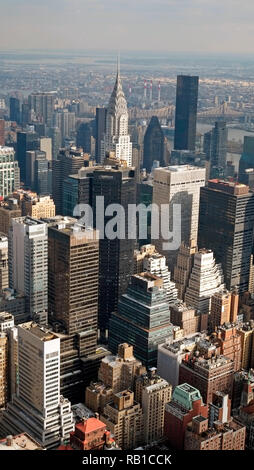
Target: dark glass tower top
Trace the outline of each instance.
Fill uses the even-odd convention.
[[[176,107],[175,120],[175,127],[174,150],[195,150],[196,130],[197,109],[198,93],[198,86],[199,76],[187,76],[181,75],[177,77]]]

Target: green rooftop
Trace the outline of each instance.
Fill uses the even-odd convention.
[[[193,409],[192,408],[192,403],[197,400],[202,399],[201,395],[199,390],[186,383],[180,385],[175,387],[172,397],[172,400],[177,402],[178,403],[187,410]]]

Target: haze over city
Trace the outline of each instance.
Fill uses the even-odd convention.
[[[253,23],[254,7],[252,0],[140,0],[46,0],[42,1],[36,0],[0,0],[1,13],[0,44],[0,49],[97,49],[146,50],[223,53],[250,53],[254,52],[253,37],[254,27]]]

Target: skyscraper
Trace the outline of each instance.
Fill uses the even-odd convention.
[[[25,182],[28,187],[33,190],[36,190],[35,173],[35,162],[37,159],[40,160],[46,160],[46,155],[44,151],[38,150],[31,150],[26,152],[26,178]]]
[[[30,109],[34,111],[36,115],[38,121],[40,121],[50,126],[52,125],[52,120],[54,108],[55,95],[54,92],[48,92],[46,93],[32,93],[28,98],[28,102]]]
[[[226,122],[222,121],[217,121],[214,128],[205,135],[204,140],[204,152],[206,153],[206,157],[209,162],[209,178],[213,178],[217,176],[218,171],[225,173],[226,166],[227,146],[227,141],[228,131],[226,126]]]
[[[20,172],[20,178],[22,182],[26,182],[26,152],[32,150],[39,150],[40,146],[40,140],[37,134],[32,132],[18,132],[17,135],[17,159],[19,164]]]
[[[250,269],[250,259],[252,251],[254,218],[254,194],[250,192],[248,187],[244,185],[215,180],[210,180],[207,187],[201,188],[199,225],[198,246],[211,249],[214,253],[217,263],[221,263],[224,275],[226,286],[228,290],[235,288],[239,294],[248,290],[248,286]]]
[[[100,239],[99,278],[99,326],[102,337],[106,332],[110,314],[117,309],[118,301],[120,297],[126,290],[130,278],[133,272],[133,256],[135,244],[135,240],[128,238],[127,218],[128,208],[128,204],[135,204],[136,200],[136,191],[135,170],[131,167],[127,168],[125,167],[118,166],[110,168],[100,169],[94,171],[92,195],[93,205],[94,223],[95,223],[97,215],[104,224],[104,229],[113,216],[100,215],[97,205],[97,196],[104,196],[104,208],[111,204],[120,204],[125,210],[125,222],[124,237],[117,237],[111,240],[105,232],[104,237]]]
[[[93,120],[88,122],[82,123],[80,124],[77,131],[77,136],[76,138],[77,146],[82,148],[85,153],[87,153],[91,154],[92,147],[91,144],[92,138],[94,137],[95,133],[95,120]]]
[[[154,161],[159,161],[160,166],[165,166],[164,151],[164,135],[162,130],[157,116],[153,116],[151,119],[146,131],[144,138],[144,148],[143,167],[146,168],[147,172],[151,172],[152,167]]]
[[[174,236],[179,243],[183,242],[188,243],[190,239],[197,241],[198,223],[199,208],[200,188],[205,185],[205,169],[187,165],[181,165],[177,166],[170,166],[163,168],[157,168],[154,170],[153,201],[160,208],[160,222],[164,217],[161,206],[164,204],[169,204],[169,231],[175,231]],[[163,241],[161,232],[158,239],[153,241],[160,254],[165,254],[170,270],[175,266],[178,249],[163,251]],[[181,217],[176,219],[176,227],[173,227],[173,213],[175,204],[180,205]],[[181,224],[181,232],[179,228],[179,220]]]
[[[253,169],[254,167],[254,137],[250,136],[244,136],[244,141],[243,152],[240,159],[239,164],[238,181],[244,184],[248,183],[247,182],[246,180],[248,175],[249,174],[245,174],[245,170],[250,168]]]
[[[175,118],[175,126],[174,149],[177,150],[195,150],[196,130],[197,109],[198,93],[198,82],[199,78],[196,76],[187,76],[181,75],[177,77],[176,105]]]
[[[19,99],[14,97],[10,97],[10,120],[15,122],[18,124],[20,124],[20,101]]]
[[[58,153],[61,146],[61,133],[59,128],[57,127],[51,127],[48,132],[48,134],[52,141],[52,158],[53,160],[57,160]]]
[[[61,390],[64,396],[74,399],[80,399],[83,385],[83,376],[81,364],[81,358],[96,353],[97,337],[98,307],[98,281],[99,259],[99,248],[98,233],[92,229],[88,233],[84,226],[78,224],[77,219],[57,218],[48,221],[49,257],[49,318],[51,325],[58,325],[57,330],[62,332],[61,351]]]
[[[12,218],[12,226],[9,232],[9,261],[10,287],[22,293],[26,296],[27,306],[27,310],[30,314],[30,317],[40,324],[47,324],[48,300],[48,244],[47,225],[39,220],[28,217]]]
[[[20,173],[18,163],[15,159],[14,149],[10,147],[0,147],[0,197],[5,198],[11,194],[14,190],[19,188],[20,184]]]
[[[34,163],[34,188],[36,192],[40,195],[45,195],[52,194],[52,170],[50,166],[50,162],[46,159],[46,155],[44,154],[45,155],[39,154],[41,155],[37,155],[37,157]]]
[[[144,436],[143,423],[143,415],[141,405],[134,400],[134,393],[128,389],[117,393],[113,397],[113,401],[106,405],[102,415],[100,415],[100,420],[105,423],[107,427],[114,436],[116,442],[122,450],[133,449],[142,444]]]
[[[64,179],[63,184],[63,215],[72,216],[75,206],[79,204],[87,204],[92,205],[92,187],[94,171],[96,167],[83,167],[79,169],[77,174],[71,175]]]
[[[47,160],[50,161],[52,160],[52,142],[51,138],[43,137],[41,138],[40,139],[40,150],[45,152]]]
[[[100,162],[102,163],[111,151],[115,153],[115,158],[120,162],[124,162],[128,166],[132,166],[132,144],[130,141],[130,137],[128,133],[128,113],[127,104],[122,87],[119,68],[118,69],[114,88],[108,104],[106,119],[106,130],[101,145],[101,158]]]
[[[149,255],[144,258],[143,263],[144,271],[155,275],[162,278],[164,288],[166,291],[169,304],[173,304],[177,299],[177,290],[175,284],[171,280],[171,274],[166,263],[166,257],[156,252],[150,255]]]
[[[118,305],[117,312],[112,313],[109,324],[109,348],[113,353],[117,353],[117,345],[126,341],[134,347],[134,354],[147,368],[152,367],[156,367],[158,344],[162,343],[172,335],[172,325],[170,322],[169,306],[167,300],[167,295],[163,285],[163,280],[149,273],[145,273],[132,276],[131,281],[125,294],[121,297]]]
[[[97,162],[101,162],[101,143],[104,137],[104,134],[106,130],[106,119],[107,109],[105,108],[96,108],[96,140],[95,157]]]
[[[185,299],[186,304],[195,308],[201,312],[199,313],[210,313],[211,305],[211,298],[214,293],[224,290],[224,279],[221,265],[216,265],[213,253],[211,250],[200,249],[194,256],[194,264],[190,276],[188,285],[186,290]]]
[[[194,258],[195,253],[198,251],[197,245],[194,240],[190,240],[189,244],[182,243],[179,250],[177,257],[177,261],[176,265],[174,269],[174,280],[176,287],[178,290],[178,299],[184,300],[185,293],[187,288],[191,271],[193,266]]]
[[[135,397],[141,404],[144,415],[144,442],[147,444],[151,444],[161,439],[164,433],[164,425],[165,405],[170,401],[172,392],[172,385],[158,375],[156,368],[150,368],[147,374],[144,374],[137,378],[135,382]]]
[[[61,145],[64,146],[65,138],[71,138],[73,135],[75,131],[75,120],[76,122],[75,113],[71,112],[66,109],[59,109],[54,113],[53,118],[53,126],[55,126],[60,129],[61,135]]]
[[[217,292],[212,295],[211,300],[210,324],[212,331],[215,331],[215,328],[226,323],[230,323],[231,303],[231,293],[226,290],[222,290],[224,291]]]
[[[60,395],[60,339],[53,333],[32,322],[27,322],[18,327],[18,356],[19,384],[17,392],[12,398],[6,409],[0,422],[0,429],[4,431],[4,435],[9,434],[16,434],[24,431],[36,439],[40,444],[49,448],[54,448],[69,438],[69,433],[74,430],[74,422],[70,402]]]
[[[63,214],[63,182],[69,175],[73,175],[78,173],[79,169],[84,166],[84,154],[82,149],[72,148],[68,150],[66,149],[61,149],[58,155],[57,160],[53,160],[52,175],[52,180],[54,183],[52,189],[52,193],[53,197],[56,207],[56,214]]]

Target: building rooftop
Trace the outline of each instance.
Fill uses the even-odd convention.
[[[231,182],[223,180],[217,179],[211,179],[213,180],[208,180],[208,188],[228,193],[234,195],[245,195],[249,193],[249,186],[246,185],[241,183],[235,182]]]
[[[5,450],[44,450],[39,443],[26,433],[24,433],[14,436],[8,436],[4,439],[0,440],[0,451]]]
[[[233,360],[222,355],[217,355],[219,356],[214,356],[210,358],[206,359],[203,357],[194,357],[190,358],[186,361],[184,360],[182,364],[186,365],[186,366],[194,369],[194,368],[198,367],[203,368],[207,370],[211,370],[222,366],[231,363],[233,364],[234,362]]]
[[[180,352],[185,353],[183,352],[188,351],[188,348],[193,347],[196,343],[200,341],[204,334],[199,333],[195,333],[197,334],[187,336],[179,340],[176,340],[171,343],[165,343],[159,347],[161,348],[159,349],[164,349],[176,354]]]
[[[14,316],[8,312],[0,312],[0,323],[8,321],[14,320]]]
[[[49,341],[57,338],[57,336],[52,332],[44,327],[39,326],[37,323],[31,321],[31,322],[24,323],[19,327],[29,331],[35,336],[42,341]]]
[[[36,219],[29,216],[24,216],[22,217],[18,217],[13,219],[13,222],[21,224],[30,226],[43,225],[46,223],[41,220]]]
[[[200,168],[192,165],[187,165],[187,164],[185,165],[170,165],[166,167],[160,167],[155,169],[155,171],[159,169],[159,170],[163,170],[169,172],[185,172],[201,170],[204,171],[204,168]]]
[[[75,427],[84,433],[89,433],[102,429],[106,428],[106,427],[105,423],[94,417],[92,417],[85,420],[81,423],[78,423]]]
[[[0,147],[0,155],[7,155],[12,152],[14,152],[14,148],[13,147],[1,146]]]
[[[197,400],[201,400],[202,402],[202,398],[199,390],[186,383],[185,383],[175,387],[172,397],[172,402],[171,402],[174,406],[174,403],[178,404],[182,408],[185,410],[191,410],[193,402]]]

